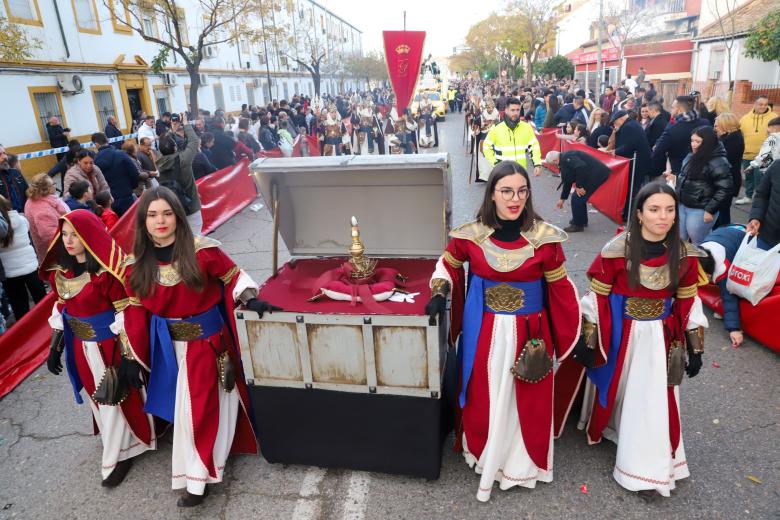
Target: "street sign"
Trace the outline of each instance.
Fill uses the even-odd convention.
[[[507,71],[506,70],[502,70],[501,72],[501,76],[504,77],[508,76],[507,75]]]

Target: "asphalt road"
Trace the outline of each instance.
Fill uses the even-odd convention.
[[[711,319],[701,375],[681,385],[683,435],[692,477],[680,482],[670,498],[654,497],[647,500],[620,487],[611,477],[616,449],[609,441],[589,448],[582,433],[569,424],[562,438],[555,443],[555,481],[532,490],[517,488],[504,492],[495,488],[490,502],[482,505],[475,498],[479,478],[452,449],[452,436],[445,443],[441,476],[435,481],[363,472],[268,464],[262,457],[241,456],[230,459],[225,483],[214,486],[205,504],[196,510],[179,510],[174,503],[178,495],[170,489],[170,439],[164,436],[157,452],[140,456],[124,483],[115,490],[100,488],[100,439],[93,436],[89,408],[76,405],[65,376],[54,377],[41,368],[0,402],[0,519],[211,518],[238,519],[458,519],[583,518],[780,518],[780,458],[777,447],[780,408],[778,355],[748,339],[740,349],[732,349],[720,322]],[[235,260],[259,281],[270,275],[271,230],[269,213],[263,208],[256,212],[248,208],[214,233]],[[453,180],[453,224],[471,220],[482,195],[482,185],[467,183],[468,157],[462,144],[462,119],[449,114],[446,123],[440,123],[441,150],[451,153]],[[587,286],[584,274],[595,254],[615,231],[616,225],[598,213],[591,213],[587,232],[572,235],[564,247],[568,258],[567,268],[581,292]],[[557,178],[547,175],[532,180],[536,208],[548,221],[565,227],[570,217],[570,209],[555,210]],[[735,217],[744,220],[745,212],[737,210]]]

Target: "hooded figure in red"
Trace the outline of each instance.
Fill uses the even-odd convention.
[[[49,246],[39,270],[40,277],[48,281],[58,297],[49,320],[53,332],[50,354],[47,363],[48,369],[57,376],[62,370],[62,354],[65,353],[65,363],[77,402],[82,405],[81,389],[85,391],[92,410],[96,432],[100,433],[103,444],[102,467],[103,486],[112,487],[121,483],[131,466],[133,457],[156,447],[156,438],[152,417],[143,411],[145,395],[142,385],[140,365],[134,361],[130,344],[124,331],[124,313],[129,301],[124,289],[125,255],[119,246],[106,231],[105,226],[97,216],[86,210],[76,210],[60,217],[58,232]]]

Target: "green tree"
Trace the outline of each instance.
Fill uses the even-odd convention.
[[[0,61],[11,62],[23,62],[33,57],[33,51],[42,48],[42,43],[39,39],[31,37],[21,27],[16,24],[9,23],[6,18],[0,16]]]
[[[387,68],[384,57],[378,51],[370,51],[364,56],[356,55],[348,56],[344,62],[344,69],[353,77],[363,79],[368,83],[372,80],[383,82],[388,80]]]
[[[768,14],[758,22],[755,28],[753,28],[745,43],[745,52],[746,56],[760,59],[766,62],[770,62],[775,61],[780,63],[780,9]]]
[[[535,67],[541,53],[551,48],[555,41],[556,29],[561,2],[557,0],[548,2],[535,0],[512,0],[508,7],[508,15],[511,21],[511,30],[514,36],[514,51],[523,56],[526,67],[526,79],[529,84],[532,80]]]
[[[539,74],[554,76],[558,79],[567,78],[565,77],[572,78],[574,74],[575,70],[573,63],[569,59],[564,56],[556,55],[541,63],[537,70]]]

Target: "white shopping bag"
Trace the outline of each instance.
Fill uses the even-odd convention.
[[[727,289],[730,293],[750,301],[754,306],[771,291],[775,284],[780,270],[780,243],[766,252],[756,246],[757,239],[751,240],[752,236],[746,233],[728,272]]]

